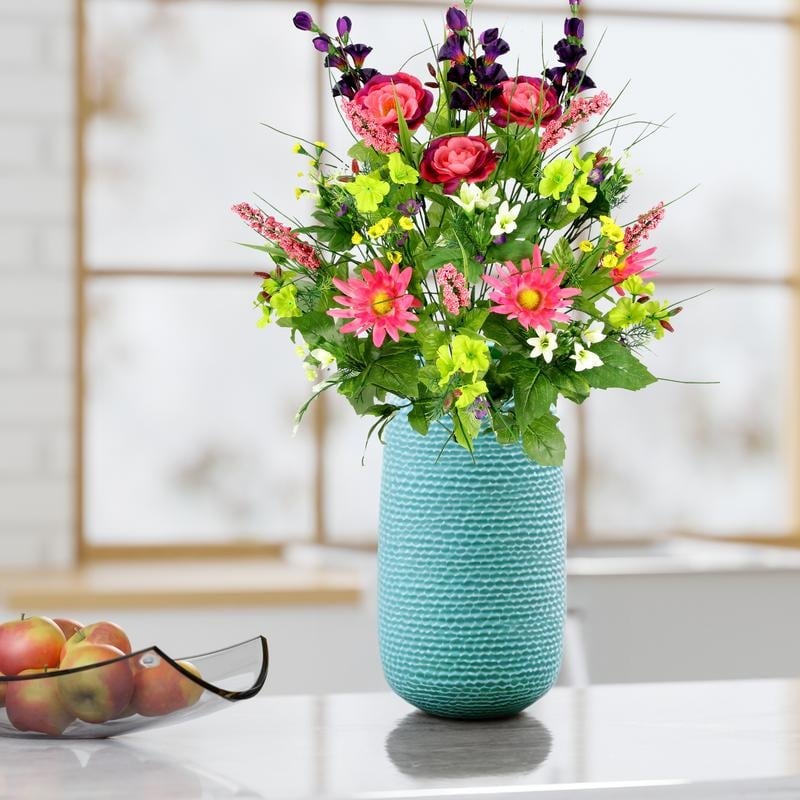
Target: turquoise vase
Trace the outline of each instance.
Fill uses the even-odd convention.
[[[562,469],[533,464],[518,446],[500,447],[491,432],[478,435],[474,458],[452,442],[446,444],[448,433],[436,424],[424,438],[412,430],[405,415],[398,415],[387,427],[382,480],[379,543],[379,639],[384,674],[393,691],[418,708],[437,716],[467,719],[483,719],[513,716],[540,698],[554,684],[560,668],[565,612],[565,493]]]

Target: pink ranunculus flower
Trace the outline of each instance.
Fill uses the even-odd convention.
[[[515,123],[530,128],[544,125],[560,116],[562,112],[555,89],[540,78],[521,76],[500,82],[500,91],[494,99],[492,104],[495,111],[492,121],[496,126],[505,126],[509,123]]]
[[[496,168],[498,157],[484,138],[477,136],[444,136],[431,141],[424,152],[420,166],[420,173],[423,179],[431,183],[443,184],[444,192],[448,194],[455,192],[461,182],[476,183],[485,180]]]
[[[377,75],[370,79],[354,96],[352,102],[368,111],[371,117],[387,130],[395,133],[399,132],[397,109],[398,104],[409,130],[415,130],[421,125],[433,102],[433,94],[425,88],[417,78],[404,72],[388,75]]]

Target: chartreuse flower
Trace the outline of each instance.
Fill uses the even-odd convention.
[[[465,373],[473,373],[473,381],[478,373],[484,374],[490,367],[490,358],[488,346],[484,340],[475,338],[465,335],[458,335],[453,338],[452,347],[453,361],[457,369]]]
[[[444,387],[458,370],[449,346],[447,345],[441,345],[437,350],[437,358],[435,364],[440,376],[439,386]]]
[[[390,191],[390,184],[371,174],[358,174],[353,181],[344,184],[345,189],[354,197],[358,211],[362,213],[372,213],[378,210],[379,205]]]
[[[479,380],[459,387],[459,394],[455,402],[456,407],[462,409],[471,406],[477,398],[488,393],[488,386],[484,380]]]
[[[387,251],[386,254],[387,259],[393,264],[400,264],[402,261],[402,254],[400,251],[394,250],[392,251]]]
[[[622,242],[624,238],[624,230],[614,222],[613,218],[601,215],[599,219],[601,223],[601,234],[614,243]]]
[[[270,297],[269,304],[274,313],[275,319],[287,318],[300,316],[300,311],[296,303],[297,287],[293,284],[286,284]]]
[[[572,182],[574,177],[574,167],[570,160],[562,158],[554,160],[544,167],[543,176],[539,183],[538,191],[544,197],[553,197],[558,200],[561,196],[568,188]]]
[[[369,228],[367,232],[371,238],[379,238],[385,235],[393,225],[393,220],[389,217],[384,217]]]
[[[596,198],[597,192],[596,188],[588,184],[588,177],[581,174],[575,182],[573,187],[570,201],[567,205],[567,210],[572,213],[577,213],[581,207],[581,201],[588,203],[592,202]]]
[[[639,274],[635,274],[624,280],[621,285],[623,289],[633,296],[651,296],[655,291],[655,284],[652,282],[645,282]]]
[[[588,176],[594,166],[595,157],[595,153],[588,153],[583,159],[580,157],[579,148],[576,146],[572,146],[571,151],[571,159],[574,166],[583,174]]]
[[[647,304],[638,303],[630,297],[622,297],[607,314],[607,319],[610,325],[616,329],[625,329],[643,323],[648,317],[648,313]]]
[[[413,184],[417,184],[419,179],[419,172],[413,167],[405,162],[401,154],[397,152],[389,153],[388,161],[389,175],[392,182],[399,185]]]

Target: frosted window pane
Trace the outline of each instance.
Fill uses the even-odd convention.
[[[613,96],[631,78],[631,83],[618,104],[619,111],[660,123],[671,113],[677,114],[668,127],[633,149],[630,166],[641,171],[619,216],[626,221],[662,199],[668,200],[701,183],[695,192],[669,208],[666,221],[653,240],[666,260],[665,270],[783,276],[790,270],[791,186],[789,181],[764,180],[765,175],[783,176],[789,156],[792,131],[788,98],[792,94],[790,62],[791,38],[790,29],[775,25],[630,20],[593,15],[587,29],[592,40],[608,29],[589,73]],[[767,53],[776,66],[767,82],[754,66],[750,53]],[[706,74],[697,59],[711,47],[715,69]],[[630,128],[618,131],[616,148],[629,144],[634,137]]]
[[[291,26],[294,3],[240,1],[163,3],[144,0],[95,0],[88,4],[89,79],[94,109],[87,130],[88,181],[86,199],[88,261],[99,266],[252,267],[254,254],[231,243],[256,239],[228,209],[235,201],[252,200],[256,191],[290,215],[302,210],[293,193],[301,163],[290,152],[292,140],[274,133],[258,123],[265,122],[314,138],[313,70],[320,66],[307,38]],[[284,69],[291,71],[291,81],[283,78]]]
[[[282,328],[256,329],[257,312],[247,313],[254,287],[245,280],[118,279],[94,282],[89,297],[86,487],[88,537],[93,543],[214,542],[279,539],[308,536],[312,529],[312,446],[310,426],[305,426],[292,438],[293,415],[310,388]]]
[[[645,360],[656,376],[686,380],[719,379],[720,385],[704,386],[659,383],[635,394],[616,390],[594,393],[587,403],[589,438],[589,520],[593,534],[613,537],[688,531],[710,534],[781,534],[789,531],[791,488],[788,484],[788,453],[785,433],[789,416],[790,294],[780,289],[719,289],[690,303],[675,322],[678,332],[655,344]],[[694,291],[670,286],[669,294],[677,299]],[[736,321],[746,321],[746,331],[739,335]]]

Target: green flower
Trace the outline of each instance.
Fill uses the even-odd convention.
[[[458,370],[450,350],[449,345],[441,345],[437,351],[436,367],[440,375],[439,386],[443,387],[448,383],[450,379]]]
[[[456,335],[452,343],[452,359],[457,369],[465,373],[471,373],[475,378],[478,373],[484,374],[490,367],[490,358],[488,346],[485,341],[465,335]]]
[[[393,183],[401,185],[406,184],[418,184],[419,173],[415,168],[404,162],[401,155],[397,152],[389,153],[388,162],[389,172],[390,178]]]
[[[544,168],[543,175],[539,183],[538,191],[544,197],[553,197],[558,200],[561,196],[568,188],[574,177],[574,165],[567,159],[562,159],[553,160]]]
[[[589,185],[587,175],[581,174],[574,184],[570,201],[567,205],[567,210],[572,213],[577,213],[580,209],[582,200],[588,203],[592,202],[595,198],[597,194],[597,189]]]
[[[480,380],[460,387],[459,388],[460,393],[455,403],[456,407],[461,409],[469,407],[479,397],[488,393],[488,386],[484,380]]]
[[[588,175],[594,167],[595,155],[594,153],[589,153],[582,159],[581,159],[578,146],[573,146],[571,149],[572,162],[576,169],[585,175]]]
[[[277,292],[271,296],[269,303],[276,319],[286,318],[300,316],[300,311],[296,303],[297,287],[293,284],[287,284]]]
[[[378,210],[379,205],[389,192],[391,187],[388,183],[370,174],[358,174],[353,181],[344,184],[345,189],[355,198],[357,210],[362,213],[371,213]]]
[[[607,315],[608,322],[613,327],[617,329],[625,329],[644,322],[650,314],[647,308],[647,304],[643,304],[636,302],[630,297],[625,297],[620,299]]]
[[[633,296],[641,296],[643,295],[652,296],[655,290],[655,284],[652,282],[645,283],[639,274],[634,274],[622,282],[621,287],[626,291]]]

